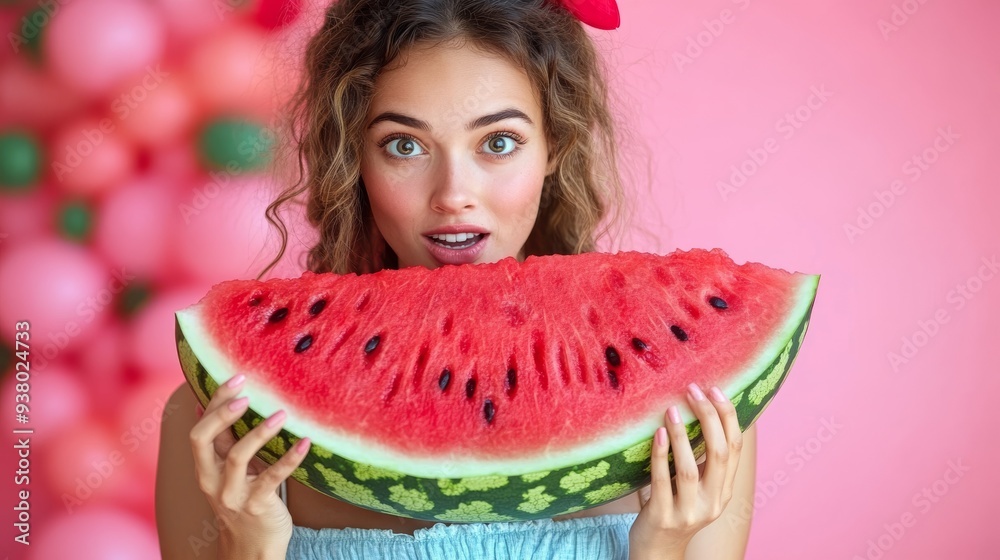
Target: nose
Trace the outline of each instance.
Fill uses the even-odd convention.
[[[434,188],[431,195],[430,204],[433,211],[441,213],[459,213],[476,208],[479,191],[479,178],[474,166],[469,162],[464,161],[458,156],[450,156],[443,159],[439,165],[434,178]]]

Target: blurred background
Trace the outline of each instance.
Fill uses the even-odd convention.
[[[808,338],[782,391],[758,423],[757,489],[752,503],[733,503],[753,525],[747,558],[994,559],[1000,539],[991,525],[1000,496],[992,392],[1000,388],[995,350],[1000,330],[1000,193],[992,176],[999,137],[1000,50],[994,26],[1000,5],[984,0],[720,1],[692,3],[621,0],[622,28],[591,34],[605,55],[622,132],[623,163],[635,212],[623,248],[666,253],[676,248],[721,247],[737,260],[823,275]],[[255,277],[276,253],[280,241],[262,213],[283,182],[272,173],[279,110],[298,80],[304,42],[320,22],[326,1],[303,0],[0,0],[0,288],[0,496],[1,554],[13,558],[158,559],[152,493],[160,422],[168,394],[183,382],[173,343],[173,311],[194,303],[217,281]],[[26,320],[31,330],[30,421],[20,425],[15,407],[16,322]],[[289,252],[270,276],[299,276],[313,232],[291,211]],[[13,429],[31,428],[29,487],[17,481],[18,449]],[[30,487],[30,548],[17,544],[18,491]]]
[[[276,255],[281,239],[263,216],[278,187],[271,171],[279,106],[288,99],[298,77],[299,55],[310,26],[322,20],[311,5],[297,0],[108,0],[0,2],[0,175],[0,354],[3,450],[0,482],[1,558],[159,558],[152,502],[160,422],[168,395],[183,381],[173,343],[172,311],[196,303],[212,284],[225,279],[254,277]],[[13,542],[17,491],[11,429],[32,427],[30,458],[30,548]],[[27,425],[15,425],[15,322],[30,321],[30,413]],[[289,254],[270,275],[297,276],[308,232],[291,216]]]

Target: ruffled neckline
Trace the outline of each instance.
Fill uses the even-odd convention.
[[[560,532],[584,530],[622,525],[631,526],[638,514],[634,513],[620,513],[585,517],[580,517],[557,521],[550,518],[525,521],[511,521],[484,523],[438,523],[428,528],[418,528],[412,533],[397,533],[390,529],[334,528],[315,529],[301,526],[293,526],[293,538],[306,538],[314,540],[349,540],[353,539],[366,540],[422,541],[442,539],[453,539],[473,531],[480,535],[546,531]]]

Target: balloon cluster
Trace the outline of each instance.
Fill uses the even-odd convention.
[[[173,311],[194,303],[217,281],[255,277],[277,252],[281,240],[263,213],[282,187],[268,170],[274,161],[277,116],[299,80],[302,45],[324,9],[305,0],[0,0],[0,28],[10,45],[0,50],[0,411],[0,428],[9,436],[13,429],[31,428],[30,487],[5,471],[0,489],[8,505],[24,489],[30,489],[31,547],[24,547],[25,558],[159,558],[152,505],[160,423],[164,415],[193,413],[168,410],[167,397],[183,382],[173,341]],[[287,255],[268,276],[297,276],[313,234],[300,215],[283,214],[290,233]],[[15,424],[16,371],[30,371],[28,424]],[[3,509],[4,542],[14,543],[19,512]],[[16,347],[16,323],[30,323],[29,351]],[[19,464],[5,438],[3,469]]]

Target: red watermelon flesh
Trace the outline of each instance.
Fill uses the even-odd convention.
[[[412,474],[438,476],[443,461],[456,476],[498,472],[519,473],[574,464],[613,453],[653,433],[669,404],[683,404],[687,385],[693,381],[705,389],[717,384],[729,397],[758,380],[796,332],[804,333],[819,277],[773,269],[755,262],[737,266],[722,250],[692,250],[663,256],[636,252],[530,257],[520,264],[511,257],[498,263],[382,271],[361,276],[305,273],[299,278],[218,283],[198,304],[177,315],[200,357],[219,382],[237,372],[247,373],[249,390],[290,413],[286,426],[296,422],[302,433],[352,459],[409,467]]]

